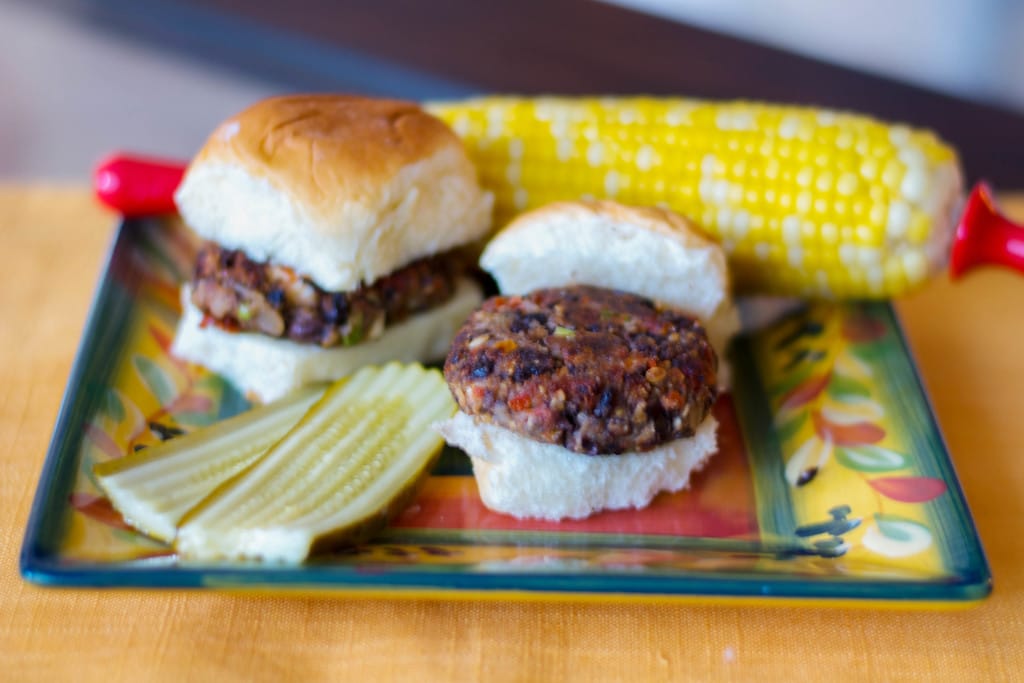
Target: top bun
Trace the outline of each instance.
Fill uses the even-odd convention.
[[[445,124],[412,103],[339,95],[319,94],[275,97],[258,103],[218,126],[191,164],[174,198],[186,223],[201,236],[229,248],[242,249],[252,258],[290,266],[328,291],[349,291],[420,258],[475,240],[489,231],[493,198],[481,188],[460,140]]]
[[[737,331],[740,322],[731,298],[726,256],[721,247],[680,215],[664,209],[631,207],[608,201],[571,201],[552,203],[519,216],[489,242],[479,264],[493,276],[503,294],[521,294],[542,288],[576,285],[589,285],[626,291],[668,304],[701,320],[720,358],[730,337]]]

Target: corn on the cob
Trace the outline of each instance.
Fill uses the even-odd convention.
[[[461,134],[480,171],[482,183],[496,193],[497,225],[517,212],[559,199],[603,197],[638,205],[660,205],[684,214],[722,241],[740,291],[840,298],[896,296],[923,282],[945,260],[963,185],[955,151],[928,131],[886,124],[865,116],[812,108],[737,102],[720,103],[676,98],[487,97],[427,106]]]

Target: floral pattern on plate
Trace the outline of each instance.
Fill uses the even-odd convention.
[[[178,288],[190,271],[197,243],[178,223],[149,220],[123,223],[98,293],[39,486],[22,556],[22,571],[30,580],[67,585],[246,588],[352,591],[372,589],[404,594],[438,590],[555,594],[761,596],[949,601],[978,599],[989,592],[988,568],[952,468],[890,306],[885,304],[811,305],[735,342],[731,356],[735,386],[714,408],[720,425],[719,451],[684,491],[659,496],[647,509],[604,512],[586,520],[557,523],[514,519],[485,509],[477,494],[468,458],[447,448],[416,502],[373,542],[316,559],[298,568],[237,563],[199,566],[178,562],[168,546],[135,532],[109,505],[93,479],[92,466],[235,414],[249,405],[227,382],[197,366],[179,361],[169,351],[179,313]]]

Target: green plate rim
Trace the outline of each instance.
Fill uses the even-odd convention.
[[[451,592],[626,596],[734,598],[799,598],[880,601],[907,604],[976,602],[992,592],[992,576],[978,533],[922,380],[895,312],[889,303],[869,304],[884,308],[921,401],[921,418],[935,446],[939,473],[947,485],[953,505],[953,520],[962,532],[964,563],[957,565],[958,575],[940,580],[876,580],[839,576],[811,576],[682,571],[670,576],[606,569],[582,571],[449,571],[398,566],[368,567],[336,564],[310,564],[297,567],[224,565],[198,566],[170,564],[166,559],[111,563],[65,563],[54,549],[54,540],[60,537],[67,515],[66,501],[73,484],[82,424],[99,399],[93,388],[107,380],[120,352],[125,330],[116,324],[118,312],[130,306],[133,297],[114,283],[113,270],[130,250],[138,221],[124,220],[117,228],[97,287],[36,490],[20,556],[20,571],[25,579],[43,585],[73,587],[140,588],[209,588],[247,590],[308,590],[334,593],[385,592],[396,596]],[[745,431],[766,432],[767,405],[760,419],[750,420],[758,411],[742,408],[736,411]],[[737,371],[750,372],[753,360],[742,338],[736,348]],[[781,533],[794,523],[784,515],[771,524]],[[735,392],[737,405],[757,400],[748,392]]]

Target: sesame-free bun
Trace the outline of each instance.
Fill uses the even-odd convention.
[[[243,250],[250,258],[289,266],[329,291],[351,291],[415,260],[476,240],[489,230],[493,197],[479,187],[475,171],[458,137],[442,122],[413,103],[339,95],[286,95],[261,101],[218,126],[189,167],[175,197],[181,216],[196,233],[225,247]]]
[[[524,294],[537,289],[575,285],[590,285],[630,292],[666,303],[701,320],[721,360],[728,341],[740,324],[731,296],[726,256],[721,247],[681,216],[668,210],[627,206],[609,201],[568,201],[549,204],[518,216],[488,243],[479,264],[493,276],[503,294]]]
[[[557,445],[535,441],[498,426],[478,420],[460,411],[451,418],[434,426],[447,442],[462,449],[470,456],[481,499],[488,508],[520,518],[537,518],[551,520],[584,518],[602,510],[644,508],[661,491],[676,492],[688,485],[691,473],[699,469],[717,449],[717,422],[713,416],[706,417],[692,437],[673,441],[648,452],[613,455],[589,455],[576,453]]]
[[[228,379],[249,398],[264,402],[273,401],[307,384],[338,379],[364,366],[395,360],[406,362],[431,362],[443,359],[457,331],[466,317],[482,301],[482,292],[475,282],[463,277],[458,283],[454,296],[442,305],[426,310],[387,328],[381,337],[348,347],[323,348],[314,344],[303,344],[254,332],[227,332],[212,325],[202,326],[203,313],[192,304],[190,286],[183,286],[181,296],[182,312],[171,350],[175,356],[203,365]]]

